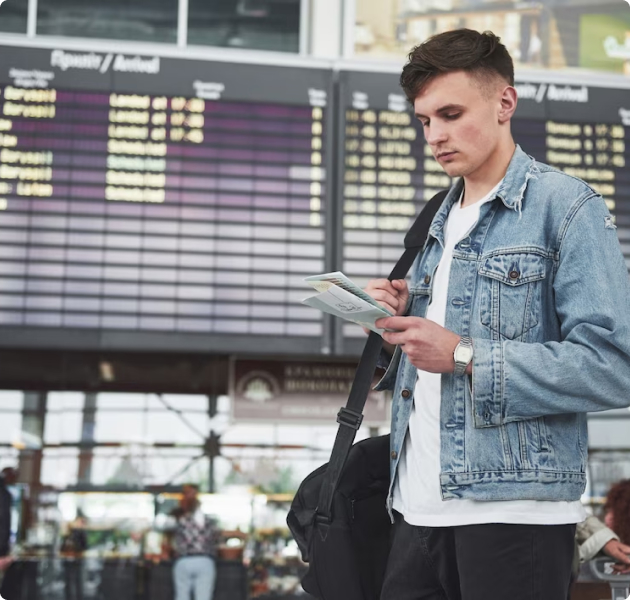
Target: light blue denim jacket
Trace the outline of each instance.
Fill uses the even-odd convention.
[[[462,498],[477,500],[578,500],[584,491],[587,454],[587,412],[630,406],[630,282],[613,221],[602,197],[585,183],[533,159],[517,147],[495,199],[481,206],[478,224],[455,246],[449,284],[445,325],[450,330],[474,339],[473,377],[443,374],[441,400],[441,491],[443,500]],[[417,370],[397,347],[378,389],[393,389],[391,436],[391,482],[388,503],[390,511],[393,485],[411,413]],[[444,226],[450,210],[461,194],[463,181],[454,184],[432,223],[425,251],[412,266],[408,315],[424,316],[431,298],[434,275],[443,252]]]

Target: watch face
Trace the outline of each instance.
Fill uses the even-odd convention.
[[[454,356],[455,362],[460,363],[468,364],[472,360],[473,354],[473,349],[468,346],[458,346],[455,351]]]

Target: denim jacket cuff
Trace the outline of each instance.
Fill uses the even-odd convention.
[[[379,382],[374,386],[374,390],[378,391],[389,390],[393,390],[395,385],[398,368],[402,351],[398,345],[391,356],[384,350],[382,350],[377,363],[378,367],[386,369],[386,372]]]
[[[499,341],[475,338],[473,342],[472,397],[472,405],[475,428],[482,428],[503,425],[503,405],[504,383],[503,370],[504,366],[503,359],[503,343]]]

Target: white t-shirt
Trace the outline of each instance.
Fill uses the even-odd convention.
[[[576,523],[586,519],[586,514],[580,501],[477,501],[465,499],[442,500],[440,489],[440,427],[441,375],[418,370],[418,376],[403,454],[400,459],[394,493],[394,509],[401,513],[409,524],[420,526],[451,526],[490,523],[535,524],[557,524]],[[435,274],[431,302],[427,310],[426,318],[444,327],[449,279],[455,245],[469,233],[478,221],[481,205],[493,199],[501,181],[489,194],[476,203],[462,209],[461,200],[453,205],[445,226],[443,255]]]

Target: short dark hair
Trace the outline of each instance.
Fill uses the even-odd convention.
[[[438,75],[461,70],[475,75],[489,83],[492,78],[501,77],[510,85],[514,85],[514,68],[512,58],[498,36],[488,30],[482,33],[469,29],[457,29],[433,36],[413,49],[408,56],[408,62],[403,69],[400,79],[400,84],[411,105],[426,83]]]

